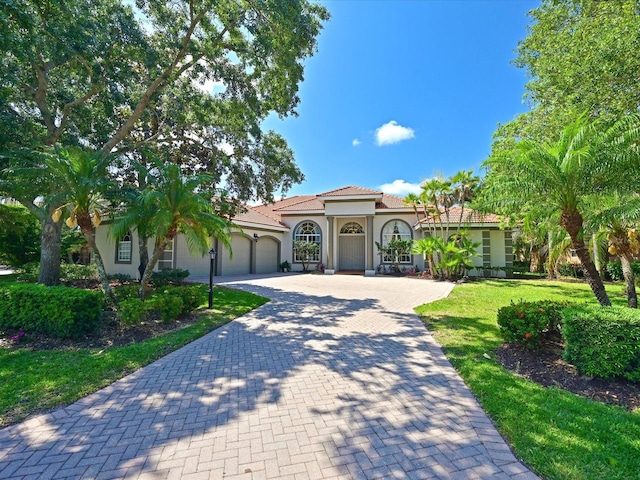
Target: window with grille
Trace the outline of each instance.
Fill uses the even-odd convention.
[[[294,229],[294,241],[304,241],[318,244],[318,249],[316,253],[312,255],[309,259],[310,262],[320,262],[321,242],[321,231],[319,226],[313,222],[308,221],[300,224]],[[294,262],[301,262],[306,259],[299,258],[295,250],[293,253]]]
[[[382,231],[382,244],[385,248],[391,240],[411,240],[412,238],[411,229],[408,224],[400,220],[393,220],[385,224]],[[412,257],[410,253],[399,255],[398,262],[403,263],[412,264]],[[388,263],[395,263],[395,258],[390,255],[385,254],[383,257],[383,262]]]
[[[116,255],[116,263],[131,263],[132,259],[132,237],[130,232],[128,232],[117,242]]]

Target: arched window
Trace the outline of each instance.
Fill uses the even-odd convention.
[[[317,253],[313,254],[309,259],[310,262],[320,262],[321,242],[321,232],[320,227],[315,223],[310,221],[306,221],[301,223],[295,228],[293,237],[294,241],[303,241],[315,243],[318,245]],[[306,259],[299,258],[294,248],[293,256],[294,262],[301,262]]]
[[[382,245],[386,247],[391,240],[412,240],[412,234],[410,226],[405,222],[401,220],[392,220],[385,224],[382,231]],[[401,263],[412,264],[412,257],[410,253],[400,255],[398,261]],[[383,255],[383,262],[388,263],[392,263],[396,260],[389,255]]]
[[[128,232],[117,242],[116,251],[116,263],[132,263],[132,237],[130,232]]]
[[[359,224],[355,222],[349,222],[344,225],[340,230],[340,234],[363,234],[364,232],[363,227]]]

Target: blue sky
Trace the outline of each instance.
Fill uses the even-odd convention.
[[[522,100],[526,80],[525,72],[511,65],[518,42],[526,36],[526,26],[531,22],[526,13],[540,4],[539,0],[327,0],[322,2],[333,15],[320,35],[317,54],[306,62],[305,80],[300,87],[299,116],[285,119],[270,118],[264,126],[282,134],[287,140],[306,179],[302,184],[294,186],[286,195],[315,194],[351,184],[404,196],[409,188],[439,173],[449,176],[462,169],[472,169],[477,173],[490,151],[492,136],[498,123],[505,123],[527,109]]]

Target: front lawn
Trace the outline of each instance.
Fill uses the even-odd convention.
[[[550,299],[595,302],[593,295],[586,284],[522,280],[489,280],[457,286],[448,298],[415,308],[442,347],[445,353],[514,450],[515,454],[545,479],[621,479],[640,478],[640,411],[630,412],[618,407],[591,401],[557,388],[545,388],[515,375],[505,369],[492,358],[492,353],[502,342],[496,322],[496,310],[512,301]],[[608,289],[614,303],[624,305],[626,299],[618,296],[622,287],[615,285]]]
[[[33,350],[26,348],[0,348],[0,428],[19,421],[30,415],[56,407],[70,404],[87,395],[114,382],[119,379],[198,338],[265,303],[269,299],[245,292],[216,286],[213,311],[202,309],[195,312],[200,318],[198,322],[187,327],[126,346],[106,348],[70,348],[50,350]]]

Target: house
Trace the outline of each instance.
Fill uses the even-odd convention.
[[[268,204],[249,208],[232,219],[240,229],[231,234],[231,251],[223,247],[216,239],[212,239],[212,247],[216,249],[215,275],[224,275],[278,272],[281,262],[288,261],[294,271],[303,271],[302,259],[297,257],[293,247],[295,239],[318,243],[319,251],[311,261],[311,270],[322,264],[325,274],[348,271],[373,276],[383,266],[391,265],[395,259],[389,258],[377,251],[376,241],[384,245],[392,239],[420,239],[433,227],[428,221],[417,216],[413,208],[404,204],[403,199],[377,191],[354,186],[349,186],[316,195],[295,196]],[[480,257],[474,259],[477,269],[471,271],[471,275],[490,276],[488,267],[509,266],[512,261],[510,232],[500,231],[497,217],[490,215],[485,217],[466,209],[462,220],[474,241],[481,244]],[[95,236],[108,273],[125,273],[137,278],[139,260],[136,233],[132,231],[117,241],[109,238],[107,227],[99,227]],[[179,235],[163,254],[157,268],[177,268],[188,269],[192,275],[209,275],[209,256],[189,253],[185,239]],[[407,254],[398,259],[400,266],[424,268],[424,259],[419,255]],[[462,209],[453,207],[448,221],[452,235],[461,219]]]

